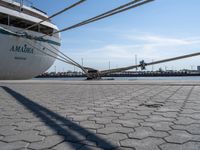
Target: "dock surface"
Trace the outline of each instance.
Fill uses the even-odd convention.
[[[56,81],[47,81],[30,80],[26,81],[0,81],[0,150],[48,150],[143,150],[200,150],[200,81],[155,81],[151,80],[147,81]]]

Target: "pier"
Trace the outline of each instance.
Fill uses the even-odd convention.
[[[37,150],[41,149],[60,150],[150,150],[200,150],[200,144],[200,81],[156,81],[152,80],[120,81],[62,81],[29,80],[25,81],[0,81],[0,149],[4,150],[25,149]]]

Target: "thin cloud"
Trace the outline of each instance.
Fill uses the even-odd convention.
[[[84,58],[84,63],[88,66],[101,69],[106,68],[107,68],[107,64],[109,60],[113,65],[114,63],[114,67],[118,66],[119,67],[123,66],[132,65],[134,62],[134,58],[137,53],[138,57],[138,61],[143,59],[148,62],[152,61],[152,59],[154,60],[158,60],[171,57],[197,52],[199,50],[200,38],[198,37],[191,37],[183,39],[181,38],[167,37],[155,35],[147,34],[142,34],[135,35],[137,34],[131,34],[135,36],[131,36],[127,34],[126,36],[121,36],[122,41],[121,43],[116,43],[99,46],[98,48],[94,48],[80,51],[68,51],[67,54],[69,56],[75,60],[80,61],[81,58]],[[126,41],[126,43],[122,42]],[[198,59],[193,59],[196,60]]]

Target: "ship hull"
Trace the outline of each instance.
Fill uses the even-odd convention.
[[[0,30],[0,80],[11,80],[30,79],[45,72],[47,70],[52,66],[57,56],[58,50],[60,46],[60,39],[55,37],[51,37],[49,36],[45,37],[45,40],[37,39],[31,39],[29,35],[29,37],[23,36],[24,37],[19,36],[15,36],[13,35]],[[32,36],[33,37],[38,37],[42,35],[42,34],[36,32],[30,31],[26,31],[27,34]],[[20,30],[18,28],[1,25],[2,26],[9,30],[15,32]]]

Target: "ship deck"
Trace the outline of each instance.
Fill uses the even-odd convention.
[[[151,80],[145,81],[63,81],[26,80],[28,81],[0,81],[0,149],[6,150],[9,149],[31,149],[72,150],[76,149],[85,150],[113,149],[138,150],[200,150],[200,81],[155,81]]]

